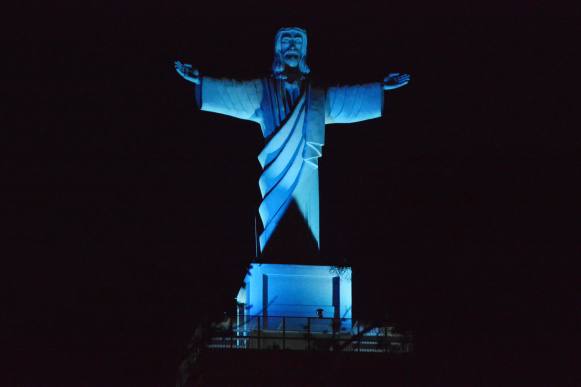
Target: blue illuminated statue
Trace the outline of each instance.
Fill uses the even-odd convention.
[[[275,37],[274,52],[275,56],[271,76],[247,81],[214,78],[202,75],[190,65],[175,61],[175,68],[182,77],[196,85],[196,98],[201,110],[218,113],[259,123],[266,143],[258,158],[263,170],[259,183],[262,199],[259,209],[263,230],[259,237],[259,245],[262,252],[291,202],[295,201],[319,247],[319,211],[318,160],[321,156],[325,138],[325,124],[352,123],[380,117],[382,113],[384,90],[393,90],[405,85],[411,80],[408,74],[391,73],[382,82],[321,88],[314,86],[309,80],[310,69],[307,64],[307,32],[300,28],[280,28]]]

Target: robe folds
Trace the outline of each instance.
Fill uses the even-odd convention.
[[[266,142],[258,157],[263,170],[259,180],[259,186],[262,197],[259,212],[263,228],[258,240],[260,251],[264,249],[291,202],[295,201],[315,240],[320,248],[318,165],[324,143],[326,124],[352,123],[380,117],[383,109],[383,87],[381,83],[376,83],[320,88],[313,85],[307,80],[302,81],[302,87],[290,88],[286,81],[269,77],[245,81],[212,78],[204,76],[196,91],[196,98],[201,110],[222,114],[258,123]]]

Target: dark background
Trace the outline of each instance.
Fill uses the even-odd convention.
[[[509,374],[517,380],[578,380],[570,369],[578,326],[572,318],[579,304],[573,293],[579,252],[579,130],[572,122],[573,60],[577,47],[567,40],[578,33],[574,12],[539,1],[512,1],[495,4],[391,3],[356,2],[326,5],[300,1],[227,3],[186,1],[160,6],[145,2],[83,5],[15,6],[3,38],[6,70],[0,75],[3,86],[2,221],[2,259],[5,289],[0,343],[6,354],[7,380],[64,384],[129,382],[139,385],[170,385],[195,324],[204,315],[217,316],[230,308],[245,270],[254,253],[253,221],[259,198],[257,183],[260,170],[256,157],[264,142],[256,125],[196,110],[191,86],[175,73],[172,62],[177,59],[197,65],[204,74],[245,78],[269,73],[274,33],[280,26],[301,25],[309,32],[309,63],[316,78],[328,83],[379,81],[392,70],[413,74],[409,86],[387,95],[384,118],[356,124],[329,127],[320,170],[322,257],[348,259],[354,270],[354,317],[363,318],[387,316],[416,334],[417,372],[440,381],[458,377],[467,382],[502,380]]]

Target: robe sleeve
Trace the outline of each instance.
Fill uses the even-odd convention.
[[[245,81],[241,81],[229,79],[219,79],[205,76],[201,78],[201,83],[196,88],[196,100],[201,110],[211,112],[222,114],[246,120],[257,121],[260,119],[260,107],[263,95],[263,85],[260,79]]]
[[[382,116],[384,92],[382,83],[369,83],[367,84],[331,87],[327,89],[325,99],[325,124],[346,123],[352,123],[380,117]]]

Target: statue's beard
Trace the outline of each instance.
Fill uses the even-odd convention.
[[[303,79],[310,71],[306,63],[306,58],[301,51],[292,49],[285,52],[280,51],[276,52],[275,58],[273,64],[273,74],[279,79],[285,79],[289,80],[298,79]]]
[[[284,62],[287,68],[289,67],[293,69],[297,68],[300,62],[301,58],[299,54],[293,52],[289,52],[284,54]]]

